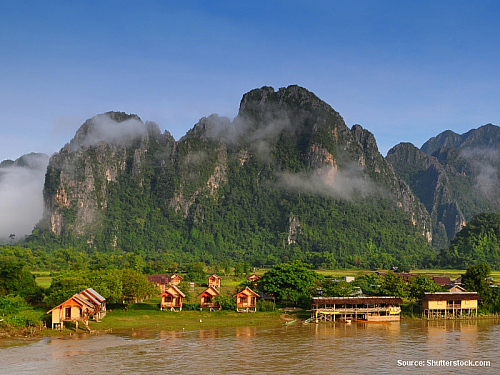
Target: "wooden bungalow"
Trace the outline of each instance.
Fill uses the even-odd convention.
[[[436,293],[424,293],[424,297],[422,299],[422,317],[432,319],[471,317],[477,317],[478,311],[478,301],[480,298],[477,292],[438,292]]]
[[[172,285],[179,285],[183,278],[179,275],[174,273],[175,274],[170,275],[170,279],[169,284]]]
[[[106,299],[93,289],[89,288],[83,291],[78,294],[83,297],[89,301],[94,305],[94,309],[93,316],[96,321],[98,321],[105,317],[106,313]]]
[[[77,330],[78,330],[78,323],[81,321],[90,332],[88,324],[91,315],[94,315],[95,311],[95,306],[88,300],[77,293],[70,298],[47,312],[52,314],[52,329],[64,329],[64,322],[74,322]]]
[[[237,312],[257,312],[257,298],[259,298],[259,294],[255,292],[248,287],[245,288],[245,289],[235,295],[237,308],[236,309]]]
[[[169,309],[172,311],[178,310],[181,311],[182,309],[183,298],[187,296],[178,288],[174,285],[170,285],[161,295],[161,300],[160,304],[161,310],[165,309]]]
[[[258,275],[254,273],[254,274],[251,275],[247,277],[247,280],[250,282],[254,283],[260,280],[261,276]]]
[[[220,289],[220,286],[222,277],[214,273],[208,277],[208,287],[213,287],[219,289]]]
[[[198,298],[200,298],[200,310],[207,308],[211,310],[209,311],[213,311],[215,309],[221,310],[221,307],[219,303],[214,301],[215,297],[220,294],[219,290],[213,286],[209,286],[208,288],[198,295]]]
[[[390,296],[370,296],[368,297],[314,297],[311,302],[312,307],[311,314],[311,319],[317,322],[321,320],[328,321],[344,320],[351,319],[369,321],[399,321],[400,317],[401,309],[399,305],[403,302],[400,297]]]

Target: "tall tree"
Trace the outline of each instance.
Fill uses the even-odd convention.
[[[307,265],[298,260],[291,263],[284,263],[275,265],[272,269],[265,273],[258,283],[262,285],[264,292],[269,293],[274,295],[279,302],[288,301],[294,303],[310,299],[314,292],[314,287],[316,286],[316,282],[322,278]]]

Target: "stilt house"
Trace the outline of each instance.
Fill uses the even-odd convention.
[[[214,301],[214,298],[220,294],[218,290],[211,286],[198,295],[198,298],[200,298],[200,310],[207,308],[211,311],[215,309],[220,310],[221,308],[220,304],[219,303]]]
[[[160,304],[161,310],[165,309],[169,309],[172,311],[178,310],[181,311],[182,309],[183,300],[186,296],[178,287],[174,285],[170,285],[161,295],[161,300]]]
[[[477,292],[439,292],[435,293],[424,293],[424,297],[422,299],[422,316],[425,318],[433,319],[461,317],[473,317],[477,316],[478,310],[478,301],[480,298]]]
[[[70,298],[47,312],[52,314],[52,329],[64,329],[64,322],[74,322],[76,326],[76,330],[78,330],[78,323],[82,322],[89,331],[88,323],[90,316],[94,314],[94,310],[95,306],[88,300],[78,294],[75,294]]]
[[[208,287],[213,287],[217,289],[220,289],[222,277],[214,273],[208,277]]]
[[[236,307],[237,312],[257,312],[257,299],[259,296],[259,294],[255,292],[248,287],[245,288],[245,289],[235,295],[236,299],[237,309]]]

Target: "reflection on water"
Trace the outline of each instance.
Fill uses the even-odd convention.
[[[175,374],[197,374],[209,371],[224,374],[328,374],[333,372],[343,374],[398,374],[408,372],[426,374],[440,373],[463,374],[500,374],[500,361],[497,354],[500,342],[500,326],[498,321],[450,321],[430,321],[378,323],[331,323],[283,326],[275,328],[243,327],[187,331],[131,332],[127,334],[90,336],[85,334],[62,338],[47,338],[20,346],[0,345],[0,374],[60,374],[102,372],[113,374],[141,373],[156,374],[168,373],[175,369]],[[465,360],[491,360],[491,367],[428,367],[398,366],[398,361]]]

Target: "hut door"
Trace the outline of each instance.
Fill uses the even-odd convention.
[[[71,307],[66,307],[65,310],[65,317],[67,318],[71,318]]]

